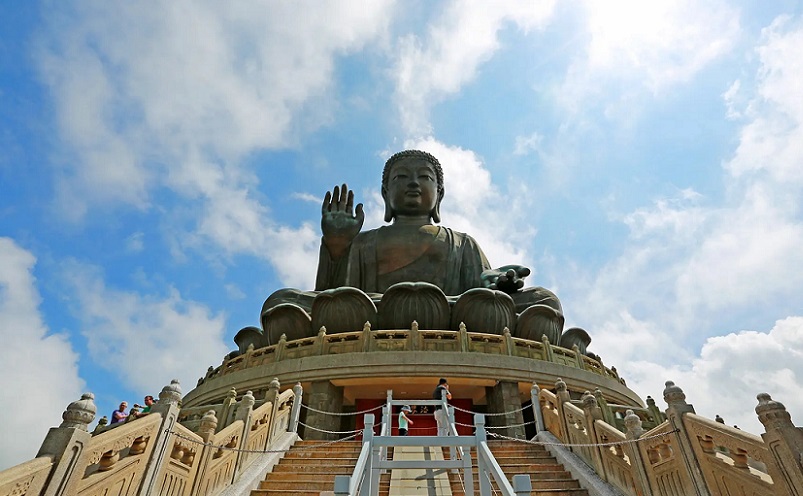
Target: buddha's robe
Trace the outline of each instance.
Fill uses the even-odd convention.
[[[430,235],[425,235],[411,243],[395,244],[387,241],[387,233],[382,233],[387,227],[361,232],[352,242],[348,255],[336,261],[332,260],[325,245],[321,245],[316,285],[316,291],[345,286],[356,287],[370,294],[384,293],[392,285],[401,282],[428,282],[441,288],[446,295],[459,295],[470,289],[483,286],[481,275],[483,271],[491,268],[487,259],[475,240],[468,235],[445,227],[433,226],[436,230]]]

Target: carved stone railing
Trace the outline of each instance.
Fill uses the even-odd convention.
[[[803,496],[803,429],[794,426],[783,405],[774,401],[767,394],[760,394],[756,411],[767,432],[760,437],[696,415],[692,406],[686,403],[683,392],[669,381],[663,396],[669,406],[666,412],[666,420],[649,431],[644,432],[641,417],[629,409],[623,419],[625,433],[604,419],[612,415],[612,410],[604,411],[609,405],[600,406],[594,394],[586,393],[579,402],[570,400],[564,382],[557,380],[555,393],[533,387],[533,401],[540,410],[536,414],[544,429],[564,443],[603,479],[625,494],[631,496],[710,496]],[[653,403],[646,409],[653,410]]]
[[[215,496],[227,489],[249,470],[262,457],[275,457],[274,453],[261,455],[277,442],[286,447],[297,438],[295,431],[301,398],[301,385],[279,393],[280,383],[274,379],[268,392],[268,398],[255,410],[256,401],[250,391],[236,402],[236,392],[232,395],[233,403],[209,409],[198,423],[197,432],[178,423],[181,396],[177,381],[163,389],[159,400],[147,415],[130,419],[123,424],[98,429],[93,434],[86,430],[95,417],[94,397],[89,393],[67,407],[60,427],[51,429],[36,458],[0,472],[0,496],[68,495],[89,496],[108,494],[131,496],[158,494],[164,496]],[[227,426],[218,419],[217,412],[231,412]]]
[[[600,361],[582,354],[576,346],[572,349],[563,348],[550,343],[545,334],[540,342],[513,337],[506,327],[501,335],[469,332],[461,325],[459,331],[443,330],[419,330],[415,321],[409,330],[385,330],[373,331],[367,323],[362,331],[328,334],[322,327],[317,336],[289,341],[283,336],[277,344],[257,349],[249,348],[241,355],[231,358],[225,358],[219,367],[210,367],[205,376],[199,380],[199,385],[210,379],[224,376],[234,372],[287,360],[323,355],[374,352],[438,351],[493,354],[513,356],[546,361],[584,370],[624,383],[614,368],[607,368]]]
[[[36,495],[40,494],[45,486],[49,475],[53,466],[53,461],[54,457],[49,455],[36,458],[25,462],[0,473],[0,495]]]

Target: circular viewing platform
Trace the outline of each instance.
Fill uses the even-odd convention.
[[[407,330],[372,330],[367,323],[362,331],[327,334],[325,328],[321,328],[317,336],[289,341],[283,337],[277,344],[257,349],[250,348],[238,356],[225,359],[218,368],[210,367],[195,389],[184,396],[183,407],[191,407],[221,402],[233,387],[240,393],[250,390],[257,396],[267,389],[272,378],[278,378],[285,389],[298,382],[307,384],[319,381],[329,381],[336,386],[344,387],[346,401],[369,397],[384,398],[385,391],[403,384],[410,384],[408,397],[418,397],[440,376],[448,376],[455,396],[470,397],[481,403],[486,388],[502,381],[518,383],[523,403],[529,399],[532,383],[552,390],[558,377],[564,380],[571,394],[579,396],[585,391],[599,390],[610,403],[642,407],[643,403],[636,393],[629,389],[614,368],[607,368],[600,361],[582,354],[578,348],[568,349],[551,344],[545,335],[540,342],[513,337],[507,328],[500,334],[468,332],[463,324],[459,330],[419,330],[416,322]],[[393,397],[403,398],[404,394],[396,392]]]

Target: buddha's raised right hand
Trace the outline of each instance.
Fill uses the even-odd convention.
[[[364,222],[363,204],[359,203],[354,209],[354,194],[348,187],[346,183],[341,186],[335,186],[332,192],[327,192],[323,201],[321,226],[323,235],[323,241],[327,248],[331,257],[336,260],[344,256],[347,252],[352,241],[360,231]]]

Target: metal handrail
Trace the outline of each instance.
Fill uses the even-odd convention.
[[[512,486],[505,477],[504,473],[489,448],[486,441],[481,441],[477,447],[478,466],[482,467],[479,471],[478,477],[482,477],[485,473],[490,474],[496,482],[502,494],[506,496],[515,496],[516,494]],[[481,493],[482,491],[482,482],[481,484]]]

